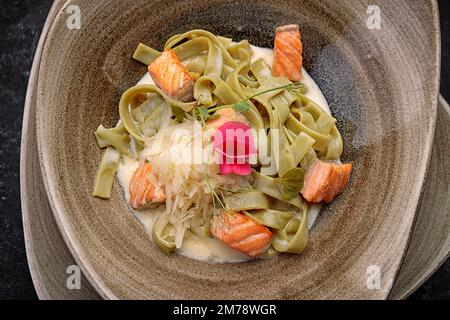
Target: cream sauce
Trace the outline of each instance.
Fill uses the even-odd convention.
[[[183,245],[177,252],[180,254],[193,259],[210,262],[219,263],[229,263],[242,262],[250,260],[247,256],[230,248],[218,240],[205,237],[200,238],[188,232],[184,238]],[[119,182],[123,189],[125,198],[128,203],[130,199],[129,186],[133,176],[139,165],[138,161],[123,156],[117,174]],[[310,76],[303,68],[303,78],[302,82],[308,87],[308,92],[306,96],[324,108],[327,112],[331,114],[329,106],[319,87]],[[159,208],[137,212],[133,212],[136,217],[142,224],[150,236],[151,234],[155,216],[165,208],[163,206]],[[271,49],[252,46],[253,54],[252,60],[255,61],[261,57],[270,67],[273,63],[273,50]],[[321,210],[322,205],[311,205],[308,211],[308,216],[309,230],[313,226]],[[138,85],[146,84],[153,85],[154,83],[148,72],[138,83]]]

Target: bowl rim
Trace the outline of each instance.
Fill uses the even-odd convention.
[[[36,105],[37,85],[37,81],[44,41],[46,40],[52,21],[60,11],[62,2],[59,0],[55,0],[49,11],[44,25],[41,32],[34,56],[29,78],[24,106],[21,139],[20,162],[20,179],[21,201],[22,224],[23,228],[27,262],[33,285],[39,300],[50,300],[55,298],[54,294],[49,289],[45,284],[49,279],[40,271],[48,265],[43,266],[37,257],[38,251],[38,247],[43,242],[37,240],[35,235],[33,219],[31,216],[32,203],[29,194],[31,186],[29,180],[35,178],[31,175],[29,165],[40,166],[40,164],[31,164],[29,160],[30,151],[30,146],[37,143],[37,137],[30,135],[30,126],[35,124]],[[91,286],[90,291],[82,287],[81,293],[92,299],[94,290]],[[35,168],[40,176],[42,181],[42,176],[40,168]],[[55,220],[53,214],[49,212],[44,214],[52,214],[51,219]],[[49,205],[47,197],[42,201],[44,201]],[[67,247],[65,240],[62,246]],[[38,152],[37,149],[32,152]],[[57,225],[58,233],[60,232]]]
[[[445,241],[442,247],[432,262],[422,274],[419,278],[415,278],[413,282],[409,283],[409,287],[405,289],[405,287],[399,287],[398,291],[396,296],[392,296],[392,291],[390,292],[389,299],[399,299],[403,300],[408,298],[428,280],[432,277],[434,273],[440,269],[443,265],[450,257],[450,234]],[[450,122],[450,105],[441,94],[439,100],[439,107],[446,112],[447,121]],[[414,230],[413,228],[412,235],[414,234]],[[401,273],[401,268],[400,267],[399,273]],[[410,250],[408,245],[408,249],[406,251]],[[405,264],[402,263],[401,267]],[[410,238],[412,241],[412,236]],[[419,214],[419,212],[415,215]],[[406,252],[405,257],[406,259]]]
[[[423,191],[424,184],[428,171],[436,126],[437,110],[439,99],[439,94],[441,54],[441,38],[439,14],[439,9],[437,0],[428,0],[427,3],[431,12],[433,30],[430,34],[435,45],[433,61],[432,65],[434,69],[436,77],[433,79],[431,88],[435,93],[430,104],[430,125],[428,129],[423,149],[424,151],[424,158],[423,165],[420,169],[417,178],[418,183],[414,189],[411,197],[415,197],[414,214],[411,225],[407,228],[406,243],[403,249],[401,258],[397,262],[392,282],[383,294],[383,299],[387,299],[399,274],[402,265],[409,247],[413,230],[417,219],[417,211]],[[55,199],[54,194],[58,189],[50,177],[51,168],[45,155],[45,144],[41,138],[39,122],[39,112],[36,112],[36,119],[37,140],[40,166],[45,188],[54,217],[63,238],[70,252],[90,283],[100,295],[104,299],[118,300],[119,299],[105,283],[100,275],[89,260],[85,258],[77,240],[69,231],[63,222],[61,216],[58,212],[64,211],[64,206]],[[39,62],[39,68],[33,71],[37,74],[31,74],[30,78],[35,76],[39,84],[41,68],[48,51],[48,42],[55,29],[59,15],[57,15],[46,22],[48,32],[43,42],[39,44],[37,49],[42,51]],[[61,12],[71,0],[54,0],[51,10],[55,9]],[[38,90],[37,97],[38,102],[42,94],[41,90]]]
[[[437,118],[437,111],[440,100],[441,67],[441,55],[442,51],[441,44],[441,30],[439,10],[439,6],[437,0],[429,0],[430,8],[432,10],[434,29],[434,34],[436,46],[435,51],[435,63],[434,68],[437,76],[434,80],[435,96],[432,102],[432,116],[431,114],[432,125],[428,133],[429,134],[426,145],[426,158],[424,170],[420,170],[420,192],[415,205],[415,212],[412,223],[408,232],[407,241],[395,273],[393,279],[392,283],[386,295],[386,299],[389,298],[394,285],[399,277],[401,269],[406,257],[406,255],[410,247],[413,233],[416,225],[418,214],[418,210],[424,191],[425,181],[429,170],[434,142]],[[416,290],[420,285],[418,283]]]
[[[38,149],[40,169],[51,210],[56,222],[58,228],[65,243],[76,263],[80,268],[88,281],[102,299],[109,300],[114,299],[119,300],[106,286],[103,282],[99,281],[101,277],[94,272],[92,267],[85,259],[81,259],[75,245],[69,235],[66,231],[62,222],[58,217],[56,204],[53,200],[46,174],[46,169],[44,168],[41,149],[37,133],[36,137]],[[27,98],[25,106],[25,117],[23,121],[28,123],[28,112],[31,101],[31,93],[33,90],[31,80],[35,81],[36,88],[38,84],[40,71],[42,62],[42,58],[45,54],[46,43],[51,36],[52,30],[54,30],[58,16],[61,15],[67,4],[70,0],[54,0],[45,23],[41,37],[37,47],[33,63],[33,68],[30,74],[30,81],[27,88]],[[25,162],[21,156],[21,166],[20,171],[25,173]],[[23,190],[22,183],[25,187],[26,177],[23,173],[21,180],[21,190]],[[34,263],[34,257],[27,252],[27,258],[29,262]],[[35,286],[39,281],[35,275],[32,279],[36,289],[41,286]],[[21,150],[25,150],[26,139],[22,141]],[[25,240],[27,243],[31,235],[26,233]],[[38,296],[45,295],[45,292],[39,291]],[[96,281],[91,272],[98,277]],[[36,132],[38,129],[38,125],[36,120]],[[26,156],[24,151],[21,151],[23,156]],[[37,90],[37,97],[39,94],[39,90]],[[25,135],[22,132],[22,139]],[[24,199],[21,204],[24,205]]]
[[[57,0],[51,7],[45,22],[34,56],[27,87],[27,91],[25,100],[22,125],[20,161],[20,180],[22,219],[27,261],[33,284],[39,299],[44,299],[50,296],[45,287],[40,285],[41,277],[39,272],[35,272],[37,264],[34,252],[34,246],[32,240],[32,235],[30,229],[29,221],[27,214],[29,206],[28,201],[23,193],[26,189],[27,181],[27,171],[28,159],[27,154],[28,152],[27,147],[29,140],[28,125],[32,123],[30,111],[32,109],[31,105],[36,94],[35,90],[43,47],[43,45],[47,37],[51,22],[53,20],[60,8],[57,4]]]

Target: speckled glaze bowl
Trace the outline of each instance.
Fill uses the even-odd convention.
[[[407,248],[430,156],[436,117],[439,77],[440,44],[437,4],[433,1],[377,1],[382,16],[381,29],[367,28],[367,1],[217,1],[79,0],[66,2],[80,7],[81,30],[69,30],[66,23],[71,13],[62,10],[52,25],[45,43],[38,78],[37,109],[37,136],[41,167],[48,198],[61,232],[70,250],[92,284],[104,298],[119,299],[333,299],[356,298],[383,299],[388,297]],[[275,25],[297,23],[301,26],[305,50],[305,66],[322,89],[337,119],[345,141],[344,160],[354,162],[354,174],[349,188],[333,205],[326,207],[312,232],[308,249],[304,254],[242,264],[214,265],[191,260],[177,255],[167,257],[156,248],[127,208],[118,183],[114,187],[112,200],[108,201],[91,198],[91,192],[100,155],[93,134],[99,123],[112,125],[118,119],[117,106],[122,93],[137,82],[146,69],[130,58],[139,41],[160,49],[170,35],[199,27],[238,40],[246,38],[255,45],[271,47]],[[374,270],[380,270],[380,288],[367,285]]]

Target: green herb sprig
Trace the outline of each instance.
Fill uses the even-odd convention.
[[[252,95],[245,99],[233,105],[225,105],[208,109],[202,106],[194,109],[194,117],[200,120],[201,116],[205,122],[209,120],[215,119],[219,117],[219,115],[215,115],[216,112],[223,109],[232,108],[239,113],[245,113],[250,110],[250,106],[249,101],[254,98],[274,91],[283,90],[287,90],[291,92],[296,92],[305,88],[305,85],[299,82],[293,83],[265,90]]]
[[[226,211],[226,208],[222,200],[213,187],[211,182],[211,178],[208,171],[208,165],[210,161],[210,158],[212,150],[212,146],[210,134],[208,130],[206,130],[206,133],[208,137],[208,158],[207,162],[205,166],[205,178],[208,188],[209,188],[212,195],[213,205],[216,209],[217,208],[217,204],[224,210]],[[207,112],[201,111],[203,109],[207,109],[202,107],[200,108],[196,108],[199,109],[199,113],[198,113],[203,127],[206,127],[206,120],[207,122],[206,116],[205,118]]]

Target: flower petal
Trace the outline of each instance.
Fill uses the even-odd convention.
[[[249,176],[252,172],[250,164],[221,164],[220,167],[220,173],[223,175],[234,174],[242,176]]]

